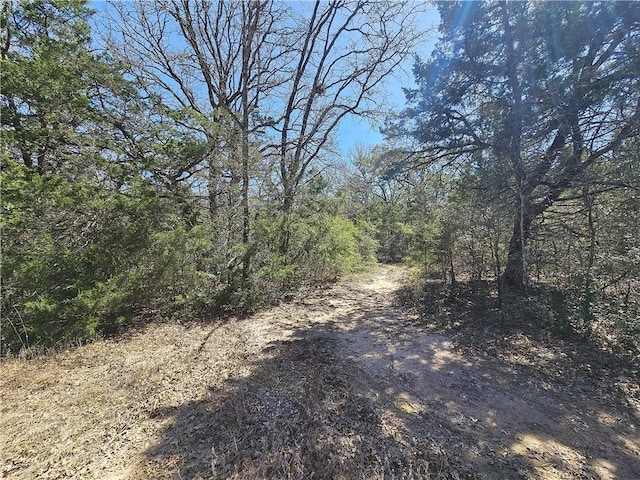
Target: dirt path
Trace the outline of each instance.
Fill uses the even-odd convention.
[[[407,321],[407,315],[390,306],[401,270],[386,267],[381,277],[361,286],[364,292],[372,291],[365,308],[340,322],[339,330],[345,343],[344,352],[370,373],[391,376],[399,407],[413,414],[405,428],[410,431],[428,435],[438,431],[434,425],[447,427],[438,440],[444,446],[458,446],[460,455],[488,478],[573,478],[628,479],[640,478],[640,425],[637,413],[621,405],[604,404],[596,398],[585,398],[573,391],[549,384],[540,387],[508,365],[482,357],[458,354],[446,337],[434,334]]]
[[[163,323],[150,325],[119,340],[101,341],[33,361],[15,360],[3,362],[0,401],[0,474],[5,478],[27,479],[36,478],[341,478],[634,479],[640,478],[640,426],[638,414],[622,403],[584,395],[560,385],[535,383],[510,365],[487,357],[460,354],[447,338],[420,327],[413,316],[395,305],[395,293],[405,272],[401,267],[383,266],[370,275],[315,292],[259,314],[220,325]]]

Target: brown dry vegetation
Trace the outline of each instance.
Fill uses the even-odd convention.
[[[4,478],[129,478],[302,478],[559,479],[627,479],[640,478],[640,427],[636,377],[616,364],[593,375],[577,363],[583,358],[559,344],[553,350],[522,334],[519,345],[490,344],[486,353],[478,343],[463,350],[454,346],[458,338],[436,333],[394,303],[404,269],[386,265],[370,275],[298,297],[294,301],[250,317],[219,323],[152,323],[124,337],[101,341],[31,360],[13,359],[3,361],[0,421],[0,469]]]

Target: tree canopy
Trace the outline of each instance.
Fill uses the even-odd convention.
[[[526,272],[525,245],[530,237],[532,222],[574,188],[588,183],[595,186],[606,182],[606,178],[593,179],[597,166],[616,161],[615,153],[627,139],[639,135],[640,121],[640,13],[633,3],[621,2],[444,2],[439,4],[441,37],[430,59],[416,62],[414,71],[418,88],[407,90],[409,107],[391,129],[416,139],[417,162],[439,162],[447,164],[467,164],[479,170],[492,163],[509,178],[496,181],[495,189],[512,198],[513,227],[505,276],[508,285],[523,288]]]

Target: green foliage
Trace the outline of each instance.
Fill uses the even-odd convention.
[[[299,206],[287,214],[272,208],[265,208],[252,222],[251,244],[247,250],[251,256],[252,272],[250,286],[244,285],[254,291],[253,302],[259,304],[279,298],[303,284],[310,284],[334,281],[342,275],[362,269],[375,262],[376,242],[374,238],[377,229],[363,218],[353,222],[345,217],[346,193],[342,188],[334,189],[331,183],[320,172],[310,169],[309,179],[299,191]]]
[[[401,204],[394,202],[384,202],[378,201],[368,209],[366,217],[368,221],[376,225],[377,229],[376,236],[379,247],[377,254],[380,261],[395,262],[403,261],[410,252],[410,248],[415,236],[414,228],[408,220],[408,209]]]
[[[353,224],[355,228],[354,238],[358,247],[358,252],[362,267],[366,268],[376,263],[377,258],[376,254],[378,250],[379,246],[378,242],[375,237],[377,232],[374,224],[366,220],[361,219],[357,219]]]
[[[58,175],[36,173],[12,161],[6,161],[2,173],[2,224],[3,250],[2,274],[3,322],[16,328],[3,328],[3,344],[11,346],[22,344],[50,344],[75,338],[91,337],[97,333],[109,333],[132,319],[136,309],[165,293],[163,289],[170,281],[168,272],[186,265],[174,255],[169,255],[181,230],[172,231],[172,239],[157,231],[164,225],[157,198],[142,185],[125,195],[112,193],[98,186],[72,183]],[[183,239],[179,239],[182,246],[174,251],[188,251]],[[189,277],[192,272],[183,272],[182,278]]]
[[[428,60],[419,60],[413,68],[417,87],[407,91],[408,107],[388,129],[392,133],[410,137],[420,145],[415,163],[457,167],[459,171],[477,170],[471,175],[492,172],[494,179],[487,187],[488,199],[512,212],[511,238],[503,280],[509,287],[524,292],[527,281],[526,243],[536,235],[532,227],[554,205],[563,202],[567,195],[584,184],[606,181],[605,170],[616,150],[627,140],[638,137],[638,82],[640,19],[638,11],[625,2],[486,2],[439,2],[441,36]]]
[[[254,235],[258,242],[254,265],[258,270],[257,276],[262,284],[267,284],[266,291],[285,291],[302,282],[309,283],[334,281],[343,274],[353,272],[374,261],[375,241],[371,236],[371,225],[366,223],[358,224],[339,216],[321,212],[310,216],[297,215],[288,220],[285,216],[265,217],[254,223]],[[279,241],[286,227],[290,240],[290,245],[286,256],[278,252]]]
[[[358,224],[367,225],[377,245],[376,255],[379,260],[387,262],[395,262],[402,261],[409,255],[411,246],[415,236],[415,219],[423,214],[415,207],[422,202],[412,196],[417,190],[406,189],[401,180],[409,184],[417,180],[416,178],[403,178],[394,171],[395,164],[399,159],[398,152],[382,147],[368,150],[361,146],[355,153],[355,165],[348,180],[349,186],[348,198],[351,217],[357,219]]]
[[[91,11],[85,7],[85,1],[62,1],[58,2],[38,0],[21,2],[8,2],[9,7],[3,9],[3,50],[0,59],[0,70],[2,77],[2,124],[1,137],[13,159],[42,172],[67,170],[71,174],[75,174],[75,164],[84,143],[83,134],[97,118],[91,105],[93,97],[97,97],[96,76],[105,66],[91,53],[88,20]]]
[[[295,249],[300,258],[301,269],[306,277],[314,281],[328,281],[335,280],[342,274],[352,272],[362,263],[357,239],[358,235],[358,229],[354,223],[343,218],[325,215],[320,215],[316,218],[299,221],[294,225],[295,233]]]
[[[360,151],[345,182],[331,182],[331,169],[319,171],[307,157],[293,184],[283,181],[297,175],[277,168],[272,157],[262,157],[264,132],[251,132],[248,158],[240,155],[234,113],[221,108],[199,110],[195,104],[177,104],[152,93],[158,86],[133,82],[106,54],[96,55],[91,47],[90,14],[85,1],[34,1],[4,3],[1,17],[2,139],[2,349],[51,344],[116,332],[144,311],[179,316],[224,310],[251,310],[284,297],[300,286],[332,281],[377,261],[409,261],[452,287],[469,280],[473,296],[494,279],[500,315],[551,330],[574,331],[631,349],[639,346],[640,204],[637,193],[640,149],[631,120],[637,121],[638,19],[635,10],[620,3],[590,5],[486,2],[470,5],[462,19],[459,2],[440,4],[444,36],[431,59],[415,66],[418,87],[408,93],[410,108],[394,127],[421,143],[425,152],[411,165],[402,151],[386,146]],[[516,250],[527,285],[521,298],[504,298],[501,277]],[[444,287],[435,306],[442,311],[457,289]],[[509,75],[512,63],[519,77],[520,98]],[[586,35],[583,26],[594,24],[595,33]],[[589,150],[604,144],[606,152]],[[505,18],[514,31],[506,33]]]
[[[423,266],[429,276],[438,275],[444,280],[451,279],[451,265],[457,245],[457,238],[461,225],[452,204],[451,208],[437,207],[431,210],[431,214],[420,226],[409,258],[412,263]]]

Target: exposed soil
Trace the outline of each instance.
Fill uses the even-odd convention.
[[[40,478],[183,478],[277,478],[608,479],[640,479],[640,413],[637,400],[638,380],[622,371],[613,383],[580,371],[580,365],[558,371],[563,350],[518,350],[527,359],[517,364],[509,357],[477,348],[461,350],[452,337],[435,332],[396,304],[396,294],[406,270],[398,266],[382,266],[373,273],[298,297],[293,301],[252,316],[219,324],[155,322],[120,339],[105,340],[31,360],[12,359],[2,362],[0,402],[0,473],[3,478],[27,479]]]

